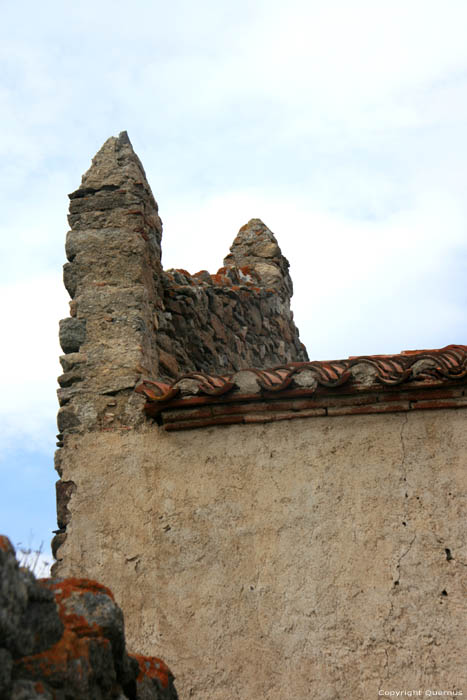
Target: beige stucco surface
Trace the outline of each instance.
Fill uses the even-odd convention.
[[[69,506],[72,513],[67,540],[59,551],[61,575],[88,575],[111,587],[124,610],[129,648],[162,656],[174,672],[181,700],[342,699],[378,698],[378,690],[446,689],[467,691],[467,536],[467,452],[466,409],[307,419],[259,425],[218,427],[169,434],[152,424],[135,431],[91,433],[66,438],[62,477],[77,484]]]

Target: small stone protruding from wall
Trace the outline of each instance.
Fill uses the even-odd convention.
[[[36,579],[30,571],[19,567],[14,550],[8,538],[0,535],[0,699],[5,700],[104,700],[177,700],[172,673],[159,658],[128,654],[125,647],[123,615],[108,588],[88,579]]]

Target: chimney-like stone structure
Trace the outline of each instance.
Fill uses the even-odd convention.
[[[133,387],[143,371],[158,373],[157,343],[153,325],[157,312],[162,306],[160,247],[162,228],[157,206],[145,176],[144,170],[124,131],[119,137],[108,139],[93,160],[91,167],[83,176],[81,186],[70,195],[69,222],[72,228],[67,236],[66,251],[68,262],[64,267],[64,283],[72,299],[70,303],[70,317],[60,322],[60,342],[65,355],[60,358],[64,373],[60,378],[58,427],[61,432],[102,427],[109,398],[124,391],[127,401],[123,401],[121,419],[125,421],[125,411],[131,411]],[[127,419],[133,423],[137,416],[133,415]]]
[[[64,372],[59,378],[58,447],[55,466],[61,475],[67,455],[67,437],[85,432],[135,429],[147,420],[143,412],[144,398],[133,391],[141,377],[169,382],[181,375],[196,371],[225,375],[246,367],[269,367],[307,359],[306,351],[300,340],[290,307],[292,284],[288,271],[289,264],[281,252],[273,233],[258,219],[254,219],[241,228],[222,267],[215,275],[202,271],[192,275],[184,270],[161,270],[162,222],[143,167],[125,131],[117,137],[109,138],[94,158],[78,189],[70,195],[69,230],[66,243],[67,262],[64,267],[64,284],[71,297],[70,317],[60,322],[60,341],[64,354],[60,359]],[[57,482],[58,532],[54,542],[54,553],[63,541],[69,517],[67,503],[76,486],[69,479]]]

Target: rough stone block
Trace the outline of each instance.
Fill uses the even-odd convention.
[[[86,337],[86,322],[83,320],[75,318],[67,318],[60,321],[59,334],[60,345],[64,353],[77,353],[84,342]]]

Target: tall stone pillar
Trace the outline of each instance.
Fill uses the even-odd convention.
[[[158,376],[158,356],[156,346],[157,313],[162,304],[161,281],[161,248],[162,222],[142,165],[124,131],[117,137],[109,138],[94,158],[78,189],[70,195],[69,231],[66,243],[67,262],[64,267],[64,283],[71,297],[69,318],[60,321],[60,341],[64,354],[60,359],[64,373],[59,378],[58,446],[56,468],[62,475],[62,461],[67,455],[67,442],[72,435],[90,431],[132,427],[143,421],[142,398],[132,390],[141,374]],[[73,481],[59,481],[57,485],[58,523],[59,529],[53,543],[54,554],[63,541],[69,517],[67,503],[73,489]]]

